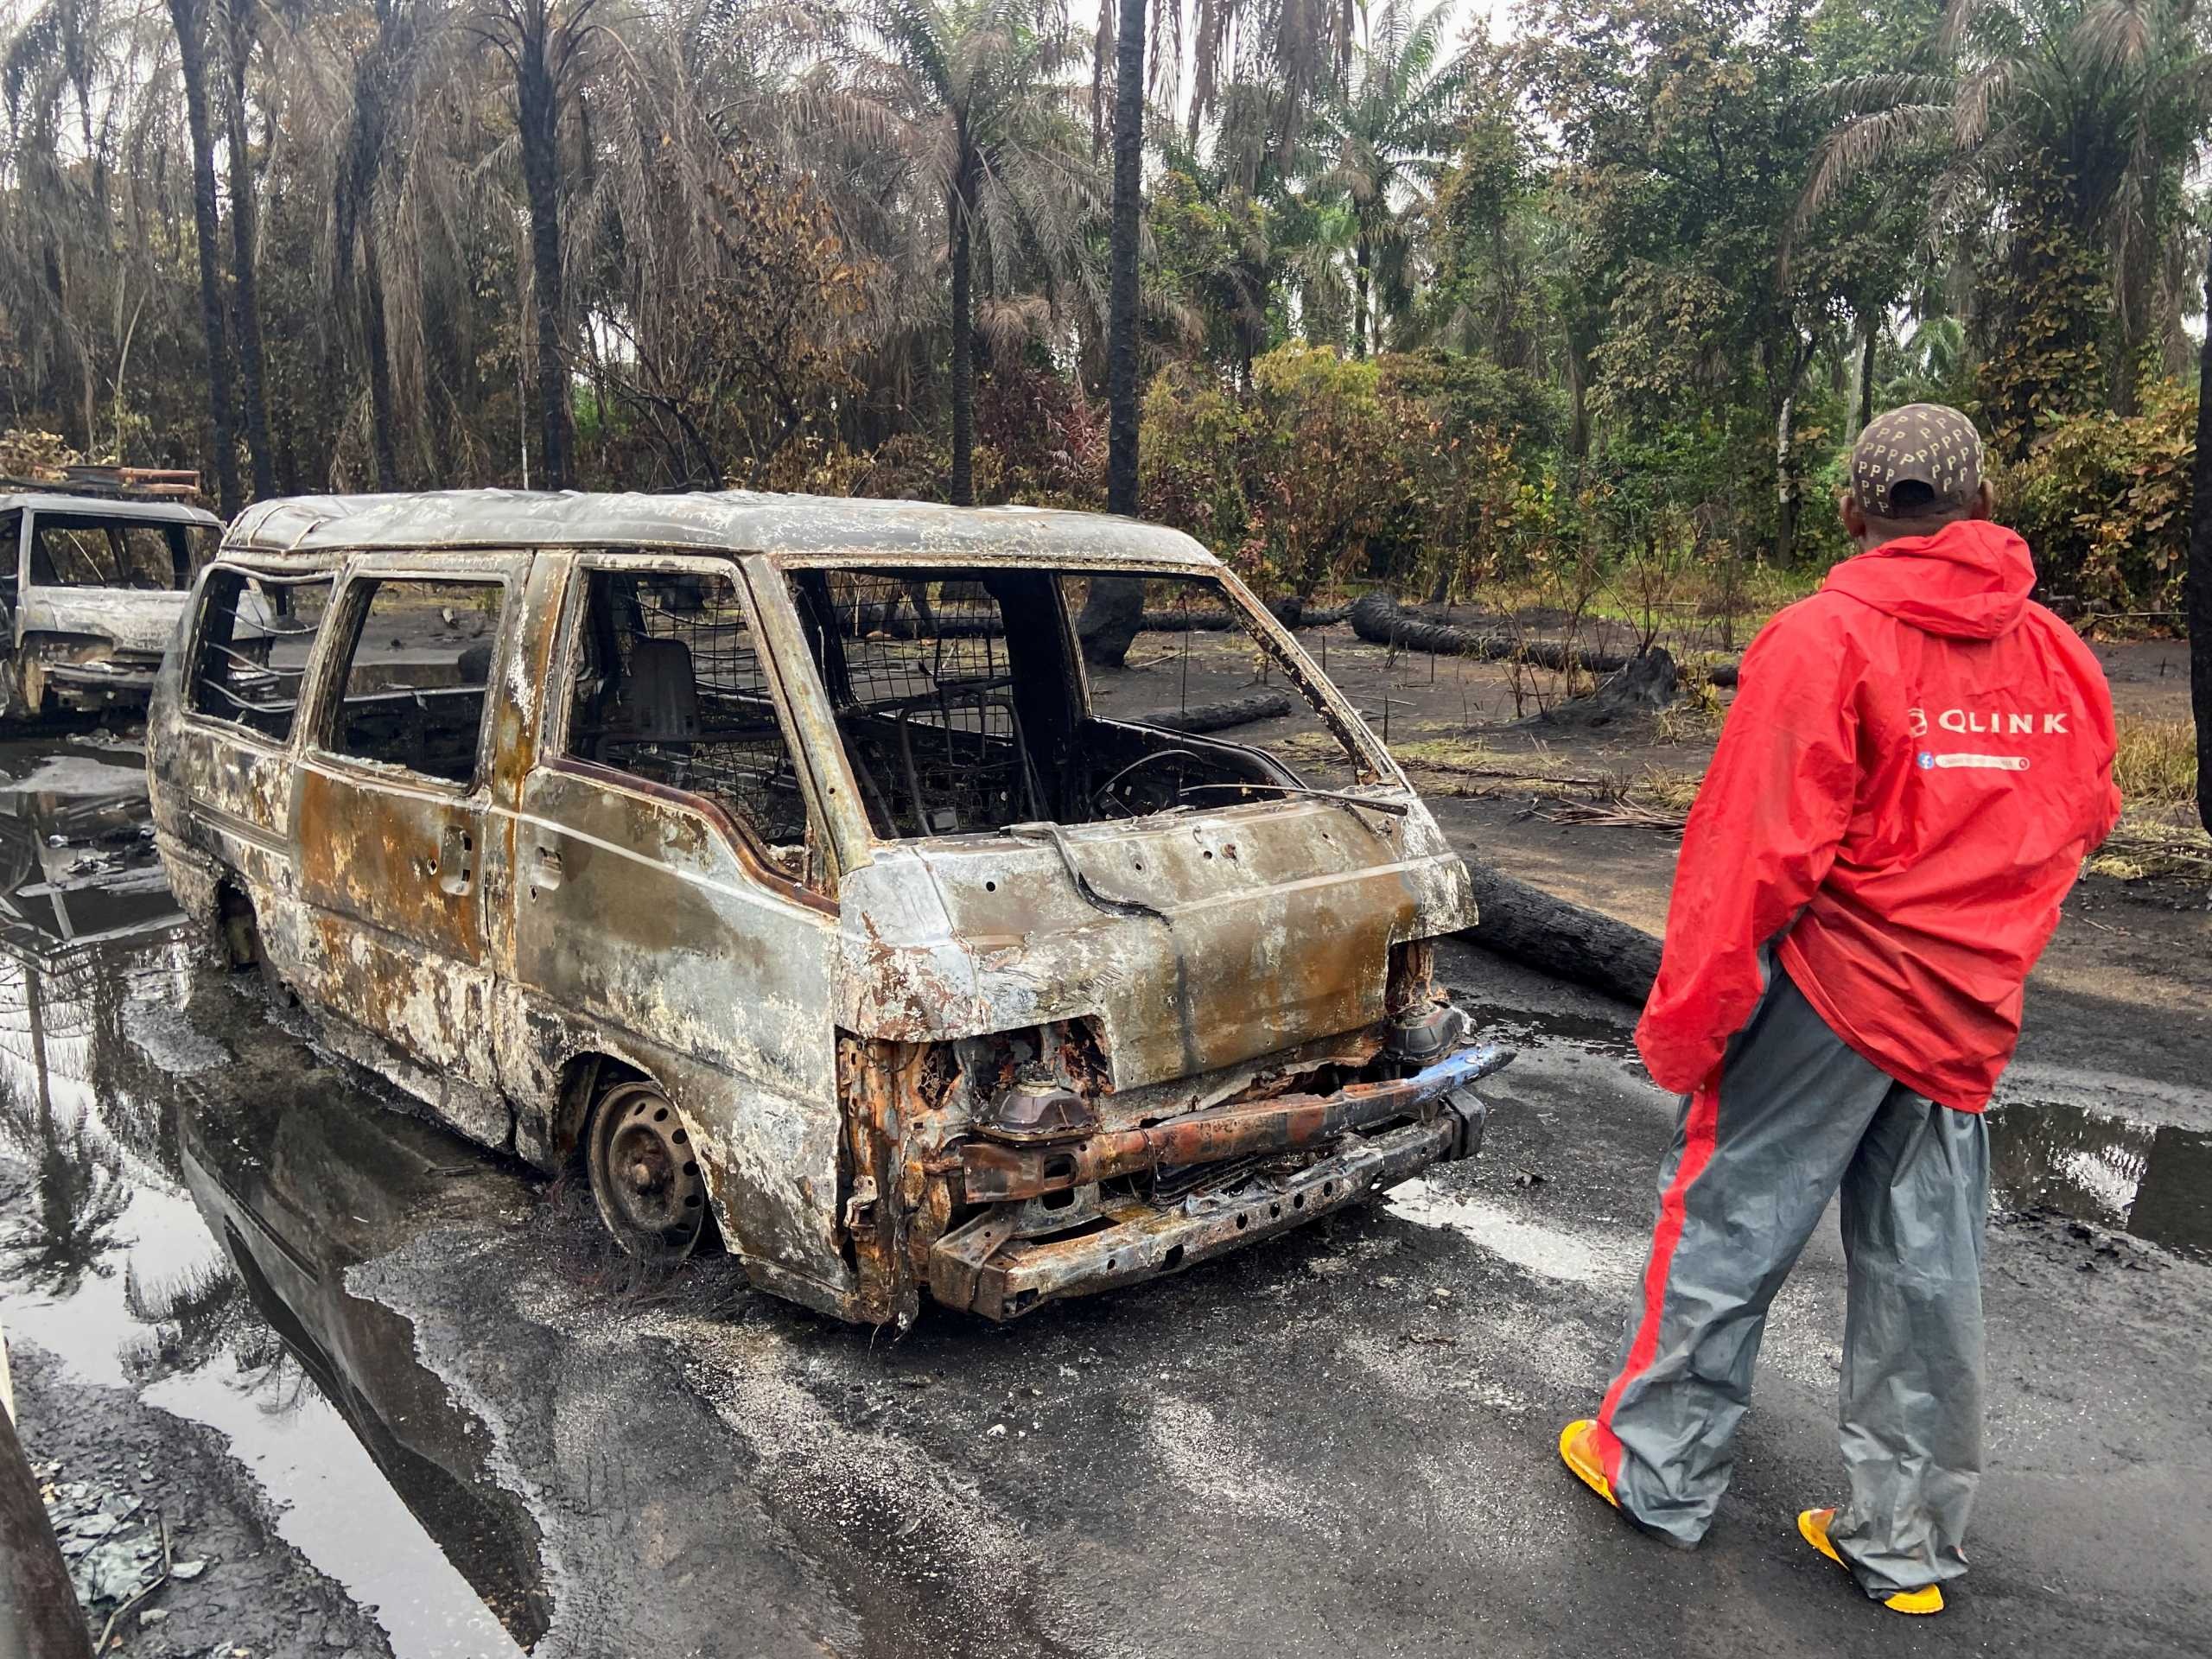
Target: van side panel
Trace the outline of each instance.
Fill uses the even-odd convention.
[[[517,828],[513,979],[520,995],[519,1070],[556,1071],[569,1052],[596,1046],[645,1071],[671,1094],[707,1154],[699,1160],[725,1240],[742,1255],[842,1294],[850,1282],[836,1238],[842,1116],[837,1096],[830,969],[836,946],[834,919],[823,910],[768,891],[746,871],[721,830],[696,806],[611,785],[577,769],[541,765],[528,777]],[[512,1077],[510,1090],[524,1099],[525,1078]]]
[[[531,555],[515,552],[440,562],[429,575],[411,555],[356,558],[335,600],[302,715],[292,836],[306,918],[301,988],[316,1002],[396,1047],[435,1081],[434,1103],[471,1137],[499,1147],[510,1141],[511,1112],[497,1095],[498,1071],[491,1030],[494,964],[487,944],[487,895],[502,892],[505,855],[498,813],[492,810],[493,739],[511,736],[514,721],[498,714],[524,626],[520,615]],[[486,653],[480,670],[456,671],[461,683],[483,685],[473,772],[464,779],[419,769],[427,754],[411,753],[404,762],[340,753],[347,711],[362,705],[399,709],[453,695],[445,654],[464,663],[475,650]],[[438,583],[500,587],[497,632],[474,645],[442,635],[420,648],[431,658],[432,678],[417,685],[386,679],[391,648],[372,605],[387,590],[416,605]],[[369,689],[349,702],[347,651]]]

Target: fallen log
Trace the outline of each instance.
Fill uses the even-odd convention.
[[[1657,974],[1661,942],[1649,933],[1593,910],[1573,905],[1471,859],[1467,862],[1480,918],[1459,938],[1637,1007],[1643,1002]]]
[[[1192,734],[1214,732],[1293,714],[1295,704],[1287,694],[1273,692],[1176,709],[1164,709],[1128,716],[1133,721]]]
[[[1348,615],[1357,636],[1370,643],[1438,654],[1471,656],[1491,660],[1524,660],[1558,671],[1571,666],[1591,674],[1611,674],[1630,661],[1628,654],[1568,647],[1561,642],[1516,636],[1505,632],[1484,632],[1425,620],[1405,611],[1390,594],[1372,591],[1353,604]]]
[[[1293,630],[1325,627],[1343,621],[1350,613],[1350,605],[1324,607],[1311,605],[1309,601],[1294,595],[1273,597],[1263,601],[1266,607],[1279,621]]]

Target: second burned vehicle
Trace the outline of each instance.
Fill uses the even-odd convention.
[[[157,692],[148,737],[160,849],[187,910],[328,1016],[334,1037],[474,1138],[550,1170],[581,1154],[607,1224],[633,1252],[679,1255],[716,1231],[760,1287],[853,1320],[910,1322],[922,1294],[995,1318],[1172,1270],[1340,1207],[1478,1144],[1483,1109],[1467,1086],[1499,1064],[1432,982],[1429,941],[1473,918],[1465,866],[1358,715],[1218,561],[1177,532],[1088,515],[737,494],[653,497],[468,493],[272,501],[243,514],[203,578]],[[1070,623],[1093,578],[1141,575],[1153,607],[1242,629],[1298,692],[1307,729],[1269,750],[1097,713]],[[276,642],[234,649],[240,617]]]
[[[221,523],[214,515],[179,500],[124,492],[74,495],[59,488],[0,488],[0,720],[32,720],[62,710],[92,712],[143,705],[184,602],[184,589],[220,539]],[[249,617],[240,630],[239,648],[252,650],[256,635]]]

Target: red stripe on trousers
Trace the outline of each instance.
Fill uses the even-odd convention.
[[[1709,1162],[1715,1146],[1720,1075],[1718,1071],[1694,1096],[1685,1126],[1685,1148],[1674,1177],[1663,1193],[1643,1283],[1643,1310],[1637,1331],[1621,1370],[1609,1388],[1598,1414],[1596,1437],[1607,1480],[1618,1487],[1621,1448],[1610,1427],[1620,1399],[1628,1385],[1650,1366],[1658,1344],[1663,1297],[1673,1259],[1684,1228],[1687,1191]]]

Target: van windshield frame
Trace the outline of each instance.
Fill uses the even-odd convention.
[[[1167,811],[1195,813],[1307,795],[1347,792],[1392,799],[1407,791],[1402,774],[1353,707],[1236,577],[1220,566],[963,555],[901,556],[857,550],[849,556],[763,556],[747,562],[763,611],[784,611],[791,630],[783,645],[794,702],[810,706],[815,736],[849,778],[850,830],[863,847],[999,835],[1013,824],[1046,821],[1064,827]],[[1218,602],[1233,627],[1266,658],[1273,681],[1342,748],[1345,785],[1305,779],[1280,756],[1252,745],[1184,734],[1100,709],[1074,635],[1066,582],[1122,575],[1185,585]],[[952,583],[985,587],[1002,604],[1026,580],[1046,579],[1056,598],[1052,608],[995,626],[1014,658],[1029,655],[1031,679],[1060,678],[1070,728],[1109,736],[1131,753],[1116,758],[1108,775],[1167,741],[1212,783],[1158,779],[1166,788],[1131,801],[1095,797],[1087,779],[1075,812],[1065,791],[1054,800],[1050,774],[1071,758],[1046,715],[1024,715],[1017,668],[971,646],[960,685],[973,706],[995,698],[1004,710],[925,723],[912,716],[917,706],[938,700],[935,675],[917,675],[915,690],[887,684],[881,661],[870,661],[872,706],[828,636],[834,631],[849,648],[874,635],[917,633],[915,610],[844,615],[836,604],[852,605],[855,578],[875,578],[893,588]],[[1016,732],[1017,758],[1004,759],[991,794],[941,805],[913,738],[944,747],[938,777],[983,768],[991,757],[964,752]],[[855,714],[871,718],[883,732],[856,732]],[[991,629],[971,616],[947,628]],[[932,614],[945,589],[930,588]]]

